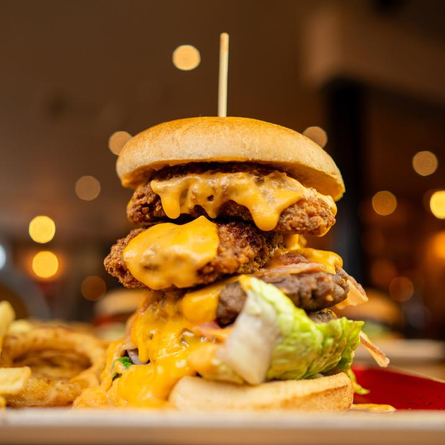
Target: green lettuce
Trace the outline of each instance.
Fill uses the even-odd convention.
[[[304,310],[295,307],[290,299],[274,286],[252,277],[242,277],[240,284],[248,296],[243,310],[235,322],[232,333],[218,354],[218,358],[231,368],[247,382],[251,384],[257,384],[267,380],[280,380],[309,378],[331,371],[347,371],[351,366],[355,350],[359,343],[359,334],[364,322],[351,321],[343,317],[320,324],[316,323],[309,318]]]
[[[358,383],[355,374],[352,369],[350,369],[346,372],[352,383],[354,392],[356,394],[362,395],[366,395],[370,393],[370,390],[363,387]]]

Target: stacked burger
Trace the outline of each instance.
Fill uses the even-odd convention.
[[[125,406],[148,407],[173,406],[181,410],[273,409],[344,410],[352,405],[353,386],[347,373],[359,342],[363,323],[336,317],[331,308],[337,305],[354,304],[366,301],[366,296],[360,285],[343,270],[341,258],[334,253],[312,249],[306,246],[305,235],[323,236],[335,222],[336,204],[344,192],[343,179],[333,160],[318,144],[293,130],[258,120],[243,118],[200,117],[167,122],[151,128],[130,139],[119,156],[117,170],[123,186],[136,189],[127,207],[128,220],[139,226],[114,245],[105,261],[105,268],[126,287],[147,289],[146,298],[129,322],[125,338],[111,345],[100,387],[86,392],[76,402],[77,406]]]

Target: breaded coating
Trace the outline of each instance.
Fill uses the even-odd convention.
[[[278,248],[282,248],[284,243],[282,234],[271,232],[262,232],[251,225],[239,222],[233,222],[225,224],[218,223],[217,227],[220,243],[215,258],[198,271],[198,279],[196,285],[211,283],[225,276],[235,274],[249,274],[258,271],[271,257]],[[145,229],[136,229],[124,238],[119,240],[112,248],[110,253],[105,259],[104,264],[107,271],[110,275],[117,277],[124,286],[130,288],[147,288],[144,284],[134,278],[126,266],[123,257],[123,251],[130,241]]]
[[[335,223],[335,215],[327,203],[319,197],[314,189],[309,189],[312,193],[289,207],[283,210],[274,231],[286,234],[303,234],[320,236],[327,232]],[[158,222],[167,218],[161,203],[161,199],[152,189],[149,181],[144,185],[140,186],[134,193],[127,208],[127,216],[130,222],[137,224],[144,224]],[[244,163],[219,164],[212,163],[208,164],[189,164],[185,166],[164,168],[150,179],[165,180],[177,176],[200,173],[213,170],[225,172],[233,172],[246,171],[256,175],[260,178],[274,172],[271,168]],[[233,201],[228,201],[220,207],[218,219],[233,219],[245,221],[254,221],[249,210]],[[196,218],[202,215],[209,217],[201,206],[197,205],[190,212],[189,217]]]

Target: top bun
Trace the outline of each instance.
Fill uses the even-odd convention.
[[[170,121],[150,128],[131,138],[124,147],[117,161],[117,172],[124,187],[136,187],[147,180],[153,173],[164,167],[195,162],[251,162],[270,165],[286,172],[306,186],[314,188],[323,194],[332,196],[336,200],[341,198],[345,190],[344,183],[340,172],[334,161],[318,144],[296,131],[274,124],[254,119],[234,117],[197,117]]]

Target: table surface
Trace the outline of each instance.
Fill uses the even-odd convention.
[[[416,445],[420,444],[443,445],[445,434],[445,413],[437,411],[402,411],[389,414],[377,414],[352,412],[340,413],[269,412],[263,413],[188,413],[149,411],[106,411],[90,410],[76,411],[57,409],[13,410],[7,409],[0,413],[0,444],[17,445],[97,445],[121,445],[127,443],[161,445],[254,445],[319,445],[323,444],[336,445],[403,445]]]

